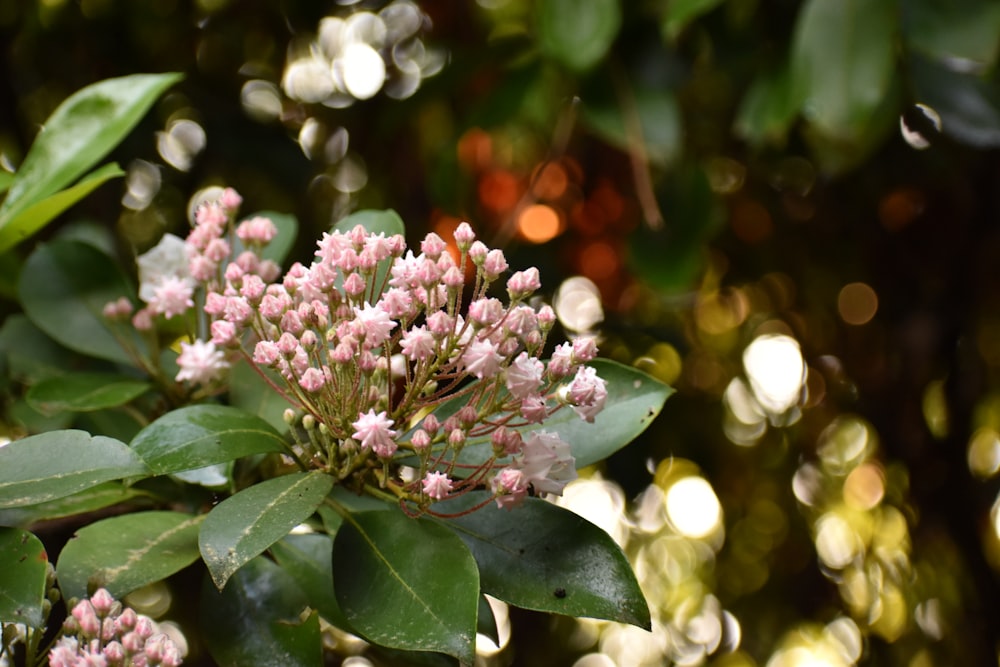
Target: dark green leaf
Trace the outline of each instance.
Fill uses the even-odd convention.
[[[200,602],[200,619],[201,633],[215,662],[224,667],[251,665],[255,667],[319,667],[323,664],[319,620],[315,612],[302,619],[308,604],[307,597],[283,568],[264,558],[255,558],[234,575],[222,592],[217,591],[207,575],[203,581]]]
[[[85,176],[79,183],[69,188],[57,192],[34,203],[9,220],[0,231],[0,253],[27,238],[32,235],[105,182],[111,179],[123,176],[125,172],[115,163],[110,163]]]
[[[87,513],[144,496],[143,492],[115,481],[97,485],[75,494],[43,503],[8,509],[0,510],[0,526],[27,526],[36,522]]]
[[[0,507],[16,507],[40,503],[67,496],[111,480],[149,475],[148,469],[134,452],[121,442],[101,436],[93,437],[84,431],[66,430],[40,434],[12,442],[0,449]]]
[[[0,170],[0,194],[5,193],[9,188],[14,178],[14,174],[8,171]]]
[[[163,579],[183,569],[198,559],[198,529],[206,515],[195,516],[183,513],[163,511],[149,511],[114,517],[98,521],[80,529],[66,544],[60,553],[57,565],[58,579],[64,598],[83,598],[98,587],[105,587],[114,597],[119,598],[143,586]]]
[[[16,313],[7,317],[0,329],[0,353],[8,358],[10,375],[28,384],[50,377],[63,375],[71,363],[79,361],[65,348],[60,346],[37,327],[24,314]]]
[[[794,94],[790,72],[787,64],[776,71],[757,74],[741,102],[734,125],[735,132],[750,143],[756,146],[767,143],[777,144],[782,143],[798,112],[799,101]]]
[[[573,616],[582,616],[625,622],[650,630],[649,610],[628,561],[616,543],[602,530],[576,514],[540,499],[527,498],[524,504],[511,510],[502,510],[492,504],[466,515],[445,521],[467,545],[478,563],[483,592],[519,607]],[[483,493],[469,493],[455,502],[456,507],[469,506],[483,499]],[[450,502],[438,506],[448,512]]]
[[[914,57],[911,61],[913,83],[918,101],[930,107],[941,117],[941,131],[971,146],[986,147],[1000,146],[1000,92],[996,87],[975,76],[955,72],[942,65]]]
[[[603,460],[626,445],[646,429],[662,408],[667,398],[673,391],[670,387],[638,370],[606,359],[597,359],[589,364],[597,370],[597,374],[607,382],[608,398],[604,409],[591,424],[586,422],[570,409],[561,410],[546,420],[543,426],[531,425],[516,429],[526,433],[537,430],[555,432],[570,445],[578,469]],[[490,457],[491,443],[479,441],[465,445],[460,459],[465,462],[482,462]]]
[[[721,4],[724,0],[672,0],[667,3],[662,25],[664,35],[671,41],[675,40],[691,22],[699,16],[708,12]]]
[[[229,399],[230,404],[250,414],[259,416],[280,433],[287,431],[288,425],[283,419],[284,412],[291,405],[261,377],[260,373],[267,374],[280,384],[283,380],[275,372],[257,367],[250,360],[240,359],[231,367]]]
[[[145,461],[154,474],[168,474],[226,462],[247,455],[282,451],[284,440],[265,420],[234,407],[218,405],[192,405],[172,411],[161,417],[139,432],[131,444],[132,449]]]
[[[38,202],[57,192],[81,176],[121,141],[146,113],[155,100],[170,86],[180,80],[180,74],[139,74],[98,82],[74,93],[55,110],[35,139],[11,184],[6,198],[0,207],[0,243],[7,243],[11,222]]]
[[[902,5],[903,28],[905,37],[910,47],[942,62],[961,60],[983,69],[990,67],[996,62],[1000,40],[1000,4],[992,0],[903,0]]]
[[[584,71],[594,66],[604,58],[614,41],[621,26],[622,18],[619,0],[540,0],[536,4],[536,27],[539,46],[543,53],[573,70]]]
[[[41,628],[44,624],[43,602],[46,598],[48,557],[44,546],[36,536],[27,531],[15,528],[0,528],[0,622],[9,623],[21,623],[33,628]]]
[[[306,594],[311,607],[315,608],[326,621],[339,628],[352,633],[349,623],[338,605],[334,592],[332,565],[333,539],[327,535],[315,533],[300,535],[290,535],[272,545],[270,550],[275,560],[284,570],[288,572]]]
[[[103,317],[102,310],[106,304],[123,296],[134,297],[134,289],[113,260],[90,245],[74,241],[56,241],[38,247],[26,261],[19,282],[19,298],[28,317],[49,336],[69,349],[99,358],[130,364],[131,358],[113,332],[113,326]],[[119,335],[128,335],[132,345],[144,350],[141,339],[129,326],[117,329]]]
[[[634,93],[634,108],[629,112],[634,113],[640,134],[630,140],[623,115],[627,111],[620,106],[584,106],[582,118],[599,136],[613,145],[627,152],[631,151],[636,140],[641,138],[646,155],[650,162],[659,166],[667,165],[679,157],[682,147],[682,121],[679,107],[673,93],[667,90],[656,90],[636,89]]]
[[[232,574],[250,560],[287,535],[292,528],[306,520],[316,509],[333,487],[333,478],[319,470],[306,473],[296,473],[268,480],[243,490],[220,503],[208,515],[199,534],[199,548],[217,587],[221,589]]]
[[[475,654],[475,639],[479,584],[475,561],[461,540],[445,527],[425,519],[412,519],[396,508],[385,511],[361,513],[345,520],[334,539],[333,570],[337,600],[351,626],[372,642],[386,647],[418,651],[437,651],[456,657],[465,664],[472,664]]]
[[[150,383],[118,375],[91,373],[75,373],[41,381],[32,387],[27,394],[27,400],[37,410],[50,413],[62,411],[85,412],[104,409],[123,405],[143,394],[151,387]]]
[[[891,0],[807,0],[800,10],[793,39],[792,56],[793,89],[801,102],[804,116],[821,133],[837,139],[851,139],[862,132],[888,90],[894,70],[896,25],[896,6]]]

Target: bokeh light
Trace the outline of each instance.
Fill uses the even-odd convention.
[[[876,314],[878,307],[878,297],[874,290],[868,285],[862,282],[856,282],[845,285],[839,292],[837,302],[838,313],[845,323],[853,325],[862,325],[868,323]]]
[[[721,506],[710,484],[704,478],[691,476],[675,481],[667,490],[665,498],[667,515],[671,523],[678,532],[686,537],[700,539],[709,536],[721,526],[722,512]]]
[[[783,414],[800,402],[805,379],[805,366],[798,342],[789,336],[782,334],[765,334],[754,339],[743,353],[743,364],[756,400],[769,414],[777,416]]]

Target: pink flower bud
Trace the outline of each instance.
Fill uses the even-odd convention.
[[[574,361],[584,363],[591,361],[597,356],[597,346],[595,338],[591,336],[583,336],[574,340],[572,346],[573,351],[572,354]]]
[[[468,223],[463,221],[458,226],[455,230],[453,235],[460,252],[467,252],[475,239],[475,234],[471,227]]]
[[[358,273],[353,273],[344,281],[343,288],[346,293],[353,297],[357,297],[365,292],[367,286],[363,277]]]
[[[135,627],[138,617],[137,613],[132,608],[125,608],[116,620],[118,627],[118,634],[123,634]]]
[[[95,612],[94,608],[88,600],[82,600],[74,606],[71,613],[73,617],[79,625],[81,634],[86,637],[97,637],[101,630],[101,623]]]
[[[508,264],[502,251],[498,249],[494,249],[489,251],[483,263],[483,269],[487,278],[492,280],[498,277],[508,269]]]
[[[227,187],[224,190],[218,201],[219,204],[222,208],[231,213],[238,209],[242,202],[242,197],[232,188]]]
[[[452,489],[452,482],[445,473],[435,471],[427,473],[422,483],[422,487],[425,494],[431,498],[437,500],[445,498]]]
[[[312,393],[320,390],[325,385],[326,379],[322,370],[314,367],[310,367],[305,370],[299,380],[299,385],[305,390]]]
[[[138,635],[140,637],[145,640],[152,636],[154,632],[154,626],[151,619],[148,617],[143,615],[139,615],[136,622],[135,631]]]
[[[489,252],[487,246],[480,241],[474,241],[470,247],[469,252],[469,257],[477,266],[482,265]]]
[[[432,437],[437,433],[440,428],[440,423],[438,419],[433,413],[424,418],[422,425],[424,430]]]
[[[544,305],[538,310],[537,319],[539,327],[543,332],[546,332],[552,328],[556,320],[556,315],[553,309],[549,305]]]
[[[425,255],[431,259],[436,260],[440,257],[442,253],[447,247],[446,243],[434,232],[427,234],[421,244],[421,250]]]
[[[425,429],[419,429],[415,431],[411,437],[411,446],[416,450],[421,451],[427,448],[430,444],[430,437]]]
[[[211,323],[211,330],[212,336],[211,341],[218,346],[228,346],[234,343],[236,339],[236,326],[230,322],[223,320],[218,320]]]
[[[508,293],[512,299],[520,300],[529,296],[541,287],[538,268],[532,267],[524,271],[520,271],[516,272],[508,279],[507,286]]]

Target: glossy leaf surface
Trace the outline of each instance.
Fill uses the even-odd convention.
[[[338,604],[334,593],[332,565],[333,539],[326,534],[315,533],[300,535],[290,535],[272,545],[270,550],[276,562],[288,572],[307,596],[310,606],[318,610],[324,619],[340,629],[350,632],[351,628]]]
[[[540,0],[536,5],[536,24],[539,46],[543,53],[573,70],[583,71],[591,68],[603,59],[613,43],[621,26],[622,18],[619,0]]]
[[[319,617],[315,612],[302,619],[302,615],[308,604],[307,598],[291,576],[280,566],[264,558],[255,558],[233,576],[223,591],[218,592],[208,576],[204,578],[201,592],[199,617],[201,633],[216,664],[230,666],[253,665],[257,667],[319,667],[323,665],[320,634]]]
[[[233,364],[230,373],[230,385],[229,396],[231,404],[249,414],[258,416],[268,423],[279,433],[288,430],[288,424],[284,422],[283,413],[291,405],[262,378],[259,372],[271,375],[279,385],[283,381],[278,374],[268,369],[256,368],[252,361],[241,359]]]
[[[33,628],[42,627],[44,623],[43,602],[46,597],[46,577],[48,560],[45,548],[39,539],[28,531],[15,528],[0,528],[0,623],[21,623]]]
[[[282,476],[265,481],[243,490],[220,503],[208,515],[199,534],[199,548],[217,587],[221,589],[232,574],[250,560],[287,535],[292,528],[306,520],[316,509],[333,487],[333,478],[325,473],[315,471]]]
[[[37,410],[50,413],[62,411],[85,412],[104,409],[123,405],[140,396],[151,387],[150,383],[119,375],[90,373],[74,373],[60,377],[54,377],[40,382],[31,387],[27,395],[28,402]]]
[[[0,247],[8,247],[21,238],[11,234],[10,230],[21,225],[17,218],[34,205],[65,187],[85,173],[123,139],[145,114],[156,99],[170,86],[180,80],[180,74],[140,74],[105,80],[83,88],[69,97],[54,111],[36,137],[10,185],[6,198],[0,207]]]
[[[0,509],[0,526],[27,526],[36,522],[87,513],[143,496],[143,492],[117,481],[112,481],[96,485],[78,493],[37,504],[14,508]]]
[[[101,520],[80,528],[59,554],[57,573],[63,595],[68,598],[82,598],[98,586],[104,586],[114,597],[119,598],[143,586],[163,579],[186,567],[198,559],[198,528],[206,516],[164,511],[152,511],[128,514]]]
[[[354,515],[340,527],[334,541],[333,563],[334,585],[338,603],[352,627],[369,640],[382,646],[406,650],[443,652],[469,664],[474,661],[479,579],[475,561],[461,540],[446,527],[428,520],[409,518],[397,508]]]
[[[264,419],[230,406],[214,405],[192,405],[169,412],[140,431],[130,445],[155,474],[166,474],[205,467],[253,454],[282,451],[283,439]]]
[[[99,436],[94,437],[80,430],[63,430],[40,434],[12,442],[0,449],[0,507],[16,507],[46,502],[69,495],[111,480],[148,475],[148,469],[139,457],[123,443],[110,438]]]
[[[113,260],[89,244],[68,240],[39,245],[24,264],[19,282],[18,294],[25,312],[32,322],[53,339],[68,348],[90,356],[123,363],[131,363],[131,359],[113,333],[111,324],[102,315],[104,305],[123,296],[133,297],[134,289]],[[138,349],[144,349],[144,345],[135,332],[124,326],[120,333],[130,336]]]
[[[467,515],[445,521],[467,545],[479,565],[482,591],[519,607],[573,616],[584,616],[630,623],[646,629],[651,628],[649,610],[628,561],[618,545],[602,530],[576,514],[540,499],[528,497],[522,505],[510,510],[501,509],[491,504]],[[458,499],[457,506],[470,505],[484,498],[480,492]]]

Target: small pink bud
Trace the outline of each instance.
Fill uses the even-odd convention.
[[[475,424],[478,418],[478,413],[475,407],[470,405],[466,405],[458,411],[456,416],[460,424],[466,429],[470,428],[474,424]]]
[[[451,430],[448,439],[449,444],[454,447],[460,447],[466,442],[466,432],[459,428]]]
[[[411,446],[415,449],[419,451],[426,449],[430,444],[430,437],[425,429],[417,429],[411,437]]]
[[[82,600],[73,607],[72,614],[73,618],[79,623],[81,633],[87,637],[97,637],[101,629],[101,623],[95,612],[94,608],[88,600]]]
[[[242,197],[232,188],[227,187],[224,190],[218,201],[222,207],[231,213],[236,211],[242,203]]]
[[[535,292],[541,287],[538,268],[532,267],[524,271],[515,272],[509,279],[507,283],[507,289],[511,299],[523,299]]]
[[[135,631],[142,639],[147,639],[153,635],[154,629],[152,621],[149,617],[143,615],[139,615],[136,622]]]
[[[421,251],[428,257],[434,260],[438,259],[447,246],[445,242],[434,232],[427,234],[421,244]]]
[[[465,279],[463,273],[457,268],[459,267],[452,266],[443,274],[442,281],[445,286],[452,289],[456,289],[461,288],[464,284]]]
[[[433,471],[427,473],[422,483],[424,493],[432,499],[439,500],[447,496],[452,489],[452,482],[445,473],[437,471]]]
[[[133,655],[142,651],[145,644],[145,639],[136,631],[126,633],[122,638],[122,646],[126,652]]]
[[[125,608],[121,614],[116,619],[119,629],[119,634],[125,634],[122,632],[131,630],[135,627],[138,617],[137,613],[132,608]]]
[[[483,263],[483,269],[488,279],[492,280],[497,278],[508,269],[508,264],[502,251],[498,249],[494,249],[489,251]]]
[[[462,253],[468,251],[475,238],[475,234],[471,227],[468,223],[463,221],[458,226],[454,232],[454,238],[459,249]]]
[[[440,423],[438,419],[433,413],[424,418],[422,426],[432,438],[437,433],[440,428]]]
[[[125,658],[125,650],[121,643],[117,641],[110,641],[103,649],[104,656],[111,665],[121,664]]]
[[[150,309],[147,307],[141,309],[135,313],[132,319],[132,326],[139,331],[150,331],[153,327],[153,315]]]
[[[553,309],[548,305],[544,305],[539,310],[537,316],[538,325],[543,332],[546,332],[552,328],[556,320],[556,315]]]
[[[469,256],[477,266],[482,265],[489,252],[487,246],[480,241],[474,241],[470,247],[469,252]]]

